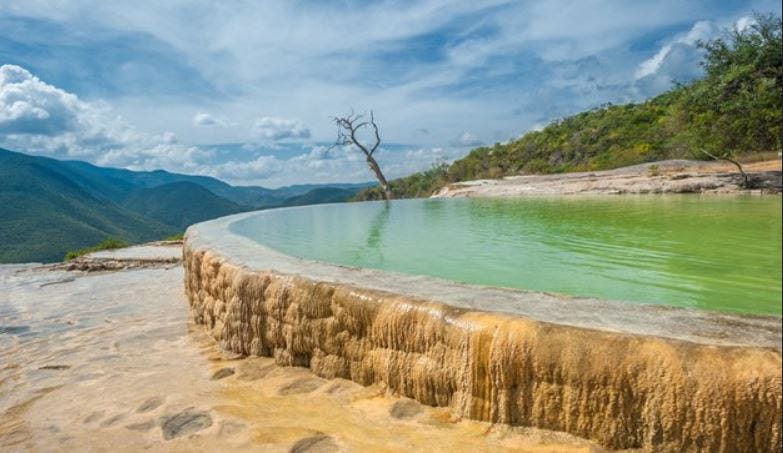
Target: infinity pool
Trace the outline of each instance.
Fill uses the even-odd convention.
[[[264,211],[233,223],[229,229],[280,252],[315,261],[432,276],[474,284],[534,290],[626,301],[781,316],[781,201],[780,197],[664,196],[659,195],[580,198],[470,199],[427,199],[312,206]]]

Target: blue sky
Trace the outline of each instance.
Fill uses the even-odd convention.
[[[297,1],[232,2],[136,1],[0,1],[0,146],[34,154],[85,160],[102,165],[213,175],[233,183],[273,186],[311,182],[355,182],[373,179],[359,155],[352,149],[326,149],[336,134],[330,116],[374,109],[386,145],[378,155],[389,177],[401,176],[465,154],[474,146],[509,140],[563,116],[605,103],[638,101],[668,89],[673,80],[686,82],[700,75],[695,40],[715,38],[726,27],[745,26],[752,11],[781,13],[778,1],[471,1],[331,2]]]

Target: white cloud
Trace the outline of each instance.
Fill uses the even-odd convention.
[[[703,70],[699,63],[703,57],[702,50],[696,45],[701,41],[708,41],[717,36],[721,27],[711,21],[697,21],[689,31],[676,36],[660,48],[656,54],[638,65],[635,71],[632,86],[637,98],[644,98],[658,94],[672,87],[674,81],[685,83],[702,76]]]
[[[0,71],[0,145],[10,149],[35,154],[42,154],[86,160],[96,164],[141,169],[165,168],[181,171],[198,169],[197,158],[206,154],[204,150],[180,144],[175,134],[169,131],[157,135],[140,132],[112,113],[106,103],[87,103],[74,95],[44,82],[25,69],[14,65],[2,65]]]
[[[467,131],[488,141],[530,128],[543,118],[557,118],[608,102],[635,101],[669,88],[673,79],[684,81],[698,72],[698,55],[692,44],[707,23],[722,27],[752,8],[667,0],[659,2],[622,2],[602,0],[551,2],[466,1],[368,2],[347,7],[328,3],[275,0],[229,4],[222,2],[162,2],[149,0],[127,3],[75,0],[67,2],[0,0],[0,19],[18,25],[12,32],[19,41],[39,43],[47,52],[71,45],[75,61],[68,65],[51,65],[11,47],[12,59],[38,61],[51,80],[74,78],[69,69],[83,66],[87,75],[111,72],[93,62],[93,50],[104,51],[119,42],[128,44],[129,57],[162,55],[181,58],[184,74],[161,69],[160,84],[177,83],[185,75],[209,88],[199,93],[173,91],[164,98],[123,91],[123,81],[139,77],[126,64],[107,91],[78,92],[80,98],[51,86],[28,98],[5,102],[0,120],[0,144],[17,143],[18,149],[134,165],[207,173],[228,160],[226,179],[234,172],[249,181],[307,182],[312,177],[327,178],[326,170],[340,160],[312,156],[295,161],[265,158],[245,169],[241,161],[256,161],[260,151],[247,149],[247,155],[222,155],[214,162],[184,143],[240,143],[257,141],[267,148],[300,140],[331,142],[335,133],[329,117],[354,107],[358,111],[374,109],[379,116],[384,143],[416,143],[415,148],[466,147],[480,144],[477,139],[459,137]],[[648,53],[643,51],[651,37],[684,23],[697,24],[688,31],[664,41]],[[333,167],[332,181],[367,177],[367,170],[360,159],[355,166]],[[390,150],[385,157],[393,168],[415,166]],[[778,1],[757,0],[752,9],[779,11]],[[94,93],[110,96],[111,108],[88,97]],[[162,135],[164,130],[173,130],[182,142],[173,142]],[[262,113],[269,115],[256,128],[253,120]],[[747,27],[748,19],[739,19],[736,26]],[[87,79],[101,86],[101,76]],[[270,178],[253,180],[253,172]],[[138,48],[153,50],[152,54],[140,54]],[[228,123],[228,119],[243,119],[241,124]]]
[[[250,161],[244,162],[230,161],[213,167],[212,174],[217,177],[228,180],[237,181],[250,182],[265,180],[279,173],[283,168],[282,162],[273,156],[265,155]]]
[[[667,44],[660,49],[653,57],[641,63],[635,73],[635,77],[637,80],[649,75],[654,74],[660,67],[666,57],[671,52],[672,46],[671,44]]]
[[[208,113],[204,112],[200,112],[193,116],[192,123],[197,126],[212,127],[226,127],[226,122],[221,119],[219,119]]]
[[[367,167],[364,156],[357,150],[350,146],[329,148],[322,146],[314,146],[307,152],[288,159],[281,159],[267,154],[246,162],[232,161],[210,167],[208,174],[239,184],[248,185],[279,186],[302,182],[316,183],[357,182],[373,181],[374,177]],[[451,162],[463,153],[453,149],[449,150],[441,148],[423,148],[393,151],[382,147],[375,156],[387,178],[396,178],[429,168],[434,164],[441,162]]]
[[[310,137],[310,129],[304,123],[297,119],[289,119],[265,116],[257,119],[254,124],[255,132],[261,137],[268,140],[297,139],[306,139]]]
[[[469,147],[480,146],[484,144],[484,141],[480,139],[477,135],[467,131],[462,133],[458,138],[450,143],[454,146],[463,147]]]
[[[535,120],[541,102],[562,101],[564,110],[575,111],[625,95],[639,60],[639,53],[630,49],[637,41],[664,28],[707,17],[727,16],[725,9],[673,0],[657,2],[622,2],[603,0],[555,2],[462,1],[424,0],[413,2],[365,2],[348,8],[341,4],[276,0],[230,4],[215,2],[188,3],[140,0],[132,4],[81,0],[53,3],[43,0],[26,0],[22,2],[6,2],[13,17],[42,19],[91,36],[113,36],[120,34],[144,38],[173,51],[192,66],[193,75],[215,90],[209,102],[230,118],[252,118],[260,105],[269,113],[282,112],[305,123],[315,139],[327,140],[333,133],[327,118],[353,106],[360,110],[372,108],[384,114],[384,140],[406,142],[412,130],[424,128],[432,132],[418,138],[429,146],[444,146],[443,137],[453,137],[468,129],[486,138],[498,127],[507,132],[524,129]],[[122,97],[112,104],[139,127],[154,130],[167,118],[178,135],[204,143],[210,140],[240,142],[252,140],[252,128],[208,128],[193,124],[190,115],[203,108],[203,100],[193,96],[170,97],[159,103]],[[596,77],[598,86],[622,76],[627,86],[594,94],[596,99],[549,87],[549,79],[526,82],[525,72],[547,76],[548,64],[577,61],[603,53],[608,55]],[[524,103],[528,92],[540,92],[540,101],[526,107],[526,118],[507,114]],[[460,92],[480,79],[486,81],[493,73],[504,79],[480,90]],[[438,36],[423,46],[421,37]]]
[[[711,22],[705,21],[700,21],[695,23],[689,31],[685,34],[677,37],[671,42],[665,45],[652,57],[642,62],[638,67],[635,73],[635,79],[640,79],[647,76],[653,75],[658,72],[664,65],[667,59],[678,46],[690,48],[695,48],[697,42],[707,40],[716,35],[716,28]],[[699,61],[692,61],[693,66],[697,65]]]
[[[88,113],[84,105],[73,95],[44,83],[23,68],[13,65],[2,65],[0,69],[0,132],[5,133],[37,134],[42,135],[55,135],[74,127],[78,125],[80,116]]]
[[[85,102],[74,95],[42,81],[21,67],[6,65],[0,68],[0,146],[23,152],[84,160],[100,165],[142,170],[163,169],[171,171],[215,176],[233,183],[275,186],[297,183],[363,182],[373,179],[362,154],[351,146],[330,148],[316,145],[293,157],[285,159],[270,155],[258,155],[246,160],[236,158],[223,162],[218,161],[213,150],[182,144],[173,132],[165,131],[159,134],[142,133],[113,113],[107,104]],[[414,150],[392,150],[382,147],[376,155],[388,177],[395,178],[428,168],[435,162],[454,159],[460,153],[439,148],[422,148]],[[257,120],[258,131],[266,139],[301,138],[309,137],[309,131],[302,121],[269,117]],[[239,147],[244,153],[253,154],[279,148],[281,144],[271,143],[267,145],[250,145]],[[473,140],[473,136],[469,134],[463,138]]]
[[[756,24],[755,19],[749,16],[744,16],[737,20],[735,24],[735,28],[740,32],[744,32],[745,31],[752,26]]]

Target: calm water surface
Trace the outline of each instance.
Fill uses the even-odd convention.
[[[231,230],[289,255],[325,262],[434,276],[468,283],[563,293],[573,295],[717,310],[779,315],[781,311],[781,197],[655,196],[625,196],[621,197],[506,199],[431,199],[316,206],[269,211],[234,223]]]

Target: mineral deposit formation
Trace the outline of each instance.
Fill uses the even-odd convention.
[[[449,406],[456,416],[491,422],[534,427],[571,433],[616,449],[639,448],[649,451],[699,451],[710,452],[781,451],[781,347],[765,345],[720,344],[544,321],[521,315],[472,309],[338,281],[326,281],[303,275],[260,265],[251,266],[210,242],[218,228],[207,223],[189,229],[184,247],[185,285],[195,322],[204,326],[224,349],[242,354],[274,357],[278,364],[308,367],[323,378],[344,378],[366,385],[381,383],[391,392],[434,406]]]

